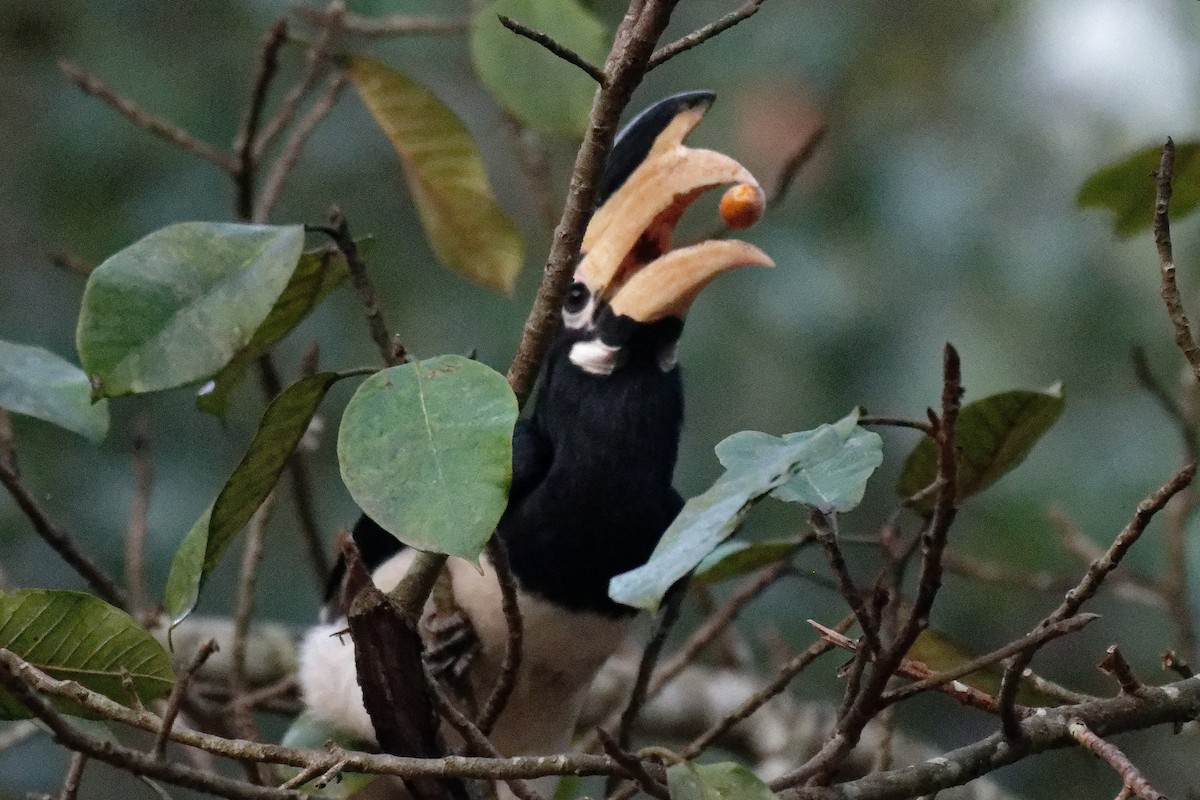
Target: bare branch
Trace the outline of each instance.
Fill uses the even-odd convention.
[[[616,33],[613,47],[604,66],[606,80],[595,96],[583,143],[578,151],[563,212],[555,232],[541,283],[525,324],[521,341],[508,372],[509,382],[522,405],[528,398],[558,321],[558,312],[567,291],[587,220],[592,210],[597,182],[622,112],[644,75],[653,47],[668,23],[677,0],[647,0],[631,5]]]
[[[686,591],[687,577],[669,591],[660,613],[658,623],[654,633],[644,649],[639,665],[637,675],[627,704],[621,715],[615,739],[620,748],[625,750],[629,748],[633,725],[647,698],[651,678],[658,659],[668,636],[679,616]]]
[[[1189,463],[1176,472],[1166,483],[1139,503],[1131,520],[1118,535],[1104,554],[1092,562],[1078,585],[1068,592],[1059,607],[1037,627],[1044,627],[1076,614],[1081,606],[1096,593],[1107,575],[1118,566],[1124,556],[1141,535],[1152,518],[1174,496],[1190,484],[1195,474],[1196,464]],[[1036,648],[1017,654],[1005,670],[999,696],[1005,733],[1010,739],[1020,735],[1021,731],[1012,709],[1019,686],[1021,674],[1029,664],[1036,652]]]
[[[660,800],[669,800],[669,794],[666,787],[653,778],[647,771],[638,757],[622,749],[613,737],[602,728],[597,728],[597,734],[601,744],[607,754],[619,763],[626,767],[636,782],[647,794]]]
[[[166,701],[161,723],[151,752],[157,758],[163,758],[168,740],[185,694],[192,679],[208,658],[219,649],[215,639],[210,639],[197,650],[191,661],[178,677]]]
[[[124,590],[119,587],[107,573],[79,548],[75,541],[59,526],[50,519],[45,511],[13,470],[0,459],[0,479],[43,540],[70,566],[81,576],[102,599],[123,609],[128,608],[128,598]]]
[[[908,428],[920,431],[931,437],[936,435],[932,425],[926,421],[889,416],[864,415],[858,419],[858,424],[865,426],[884,426]]]
[[[304,146],[317,126],[328,114],[336,103],[346,83],[346,76],[342,73],[338,73],[327,84],[325,90],[297,126],[282,152],[272,166],[254,209],[254,219],[259,222],[265,222],[269,217],[282,192],[283,186],[294,168]]]
[[[1153,227],[1154,237],[1160,263],[1161,277],[1161,295],[1173,327],[1176,345],[1187,361],[1196,377],[1200,380],[1200,348],[1195,341],[1176,281],[1176,269],[1173,259],[1169,213],[1172,185],[1175,148],[1172,139],[1168,138],[1163,147],[1159,168],[1156,174],[1157,191]]]
[[[522,658],[523,634],[523,621],[518,602],[516,581],[512,573],[506,546],[499,536],[493,535],[488,543],[488,556],[501,590],[502,608],[506,621],[508,637],[500,674],[478,717],[477,726],[483,735],[487,737],[507,704],[515,685]]]
[[[254,185],[254,174],[257,163],[254,146],[260,120],[266,102],[268,90],[278,68],[278,54],[287,37],[287,22],[282,18],[276,20],[263,37],[260,48],[259,62],[250,98],[242,125],[234,144],[234,150],[237,168],[233,177],[236,188],[236,215],[240,220],[249,221],[253,215]]]
[[[1122,692],[1133,694],[1139,693],[1143,687],[1142,683],[1137,677],[1119,649],[1117,645],[1113,644],[1107,649],[1105,658],[1101,660],[1097,666],[1103,672],[1114,677],[1118,682]]]
[[[64,60],[59,62],[59,67],[63,74],[85,92],[101,99],[136,125],[210,162],[231,176],[237,175],[237,163],[229,155],[198,139],[180,128],[150,114],[132,101],[120,95],[100,80],[86,72],[76,64]]]
[[[1167,800],[1166,797],[1153,788],[1136,767],[1115,745],[1105,741],[1094,733],[1085,723],[1077,719],[1072,719],[1068,725],[1068,732],[1084,747],[1108,763],[1122,778],[1124,786],[1137,796],[1149,800]]]
[[[679,54],[695,47],[729,29],[755,14],[767,0],[748,0],[742,6],[718,20],[707,25],[656,50],[650,59],[648,69],[652,70]]]
[[[589,62],[573,50],[543,32],[530,27],[503,14],[498,14],[498,19],[505,28],[540,45],[557,57],[582,70],[601,86],[605,85],[606,77],[604,71]]]
[[[365,311],[372,336],[383,359],[389,366],[399,363],[394,357],[394,346],[377,297],[374,286],[367,271],[367,267],[350,233],[346,218],[339,208],[335,207],[330,210],[330,226],[305,226],[309,230],[321,232],[330,237],[346,259],[355,287]]]
[[[345,8],[343,0],[334,0],[325,11],[319,22],[319,31],[307,52],[304,73],[283,98],[271,119],[263,126],[254,143],[253,157],[257,160],[261,159],[274,140],[292,122],[304,97],[315,85],[328,58],[329,47],[340,27]],[[298,7],[293,13],[300,12]]]
[[[878,621],[872,618],[864,603],[862,594],[853,581],[840,548],[834,528],[836,517],[830,518],[813,508],[810,513],[810,523],[833,571],[839,590],[856,617],[871,654],[880,653],[879,627]]]
[[[71,759],[58,800],[76,800],[82,776],[88,760],[86,755],[76,752]]]

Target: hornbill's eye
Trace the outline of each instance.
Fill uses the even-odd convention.
[[[575,314],[581,312],[586,306],[591,294],[583,283],[576,281],[571,286],[568,291],[564,304],[564,312],[571,314]]]

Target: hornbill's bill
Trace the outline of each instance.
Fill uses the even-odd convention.
[[[617,137],[599,186],[599,203],[587,229],[574,278],[562,310],[562,325],[547,357],[534,410],[516,426],[513,442],[513,476],[509,504],[495,532],[505,543],[518,586],[524,629],[523,658],[513,694],[490,736],[502,755],[549,754],[565,751],[589,684],[601,664],[619,645],[635,610],[610,600],[609,579],[644,563],[683,504],[671,484],[682,422],[682,390],[676,354],[685,314],[699,293],[716,275],[740,266],[773,264],[761,250],[737,240],[714,240],[672,249],[672,233],[685,210],[704,190],[733,183],[720,210],[731,226],[744,228],[761,213],[764,195],[752,175],[731,157],[681,144],[715,99],[708,91],[671,96],[642,113]],[[368,741],[375,738],[357,687],[351,642],[331,634],[345,627],[337,622],[311,630],[302,646],[300,677],[305,702],[319,719]],[[498,674],[508,641],[499,588],[486,558],[482,574],[464,560],[448,563],[456,603],[469,620],[481,646],[469,669],[476,697],[486,698]],[[413,554],[364,515],[352,533],[380,589],[391,589],[406,572]]]

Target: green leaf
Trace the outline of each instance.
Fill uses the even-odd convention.
[[[515,116],[532,129],[550,135],[581,139],[586,128],[597,84],[588,74],[554,55],[538,44],[514,33],[500,23],[498,16],[503,15],[547,34],[597,66],[602,65],[609,49],[609,37],[603,24],[575,0],[496,0],[482,8],[472,21],[470,36],[471,54],[477,73],[496,99]]]
[[[327,247],[302,254],[287,285],[266,318],[259,326],[249,341],[197,396],[197,405],[200,410],[223,417],[228,408],[232,393],[249,367],[283,338],[306,317],[336,288],[349,276],[344,259]]]
[[[385,369],[363,382],[346,408],[339,432],[338,453],[343,479],[353,498],[365,513],[407,545],[423,550],[456,555],[475,562],[504,510],[511,478],[512,434],[518,412],[516,399],[504,377],[481,363],[459,356],[448,355]]]
[[[189,530],[173,558],[165,593],[165,605],[173,628],[194,609],[203,581],[216,565],[232,540],[266,499],[306,430],[322,399],[335,382],[349,376],[365,374],[363,370],[342,373],[324,372],[301,379],[280,393],[268,406],[246,454],[225,484],[213,504]]]
[[[123,675],[128,675],[134,691],[144,704],[166,695],[175,681],[168,654],[140,624],[127,614],[86,593],[63,590],[27,589],[0,596],[0,647],[9,650],[56,679],[75,681],[118,702],[129,703],[131,699],[122,682]],[[0,689],[0,719],[24,719],[28,714],[15,698]]]
[[[827,513],[850,510],[861,500],[867,479],[882,460],[882,444],[878,434],[857,427],[857,412],[832,425],[823,425],[815,430],[788,434],[781,438],[750,430],[734,434],[716,446],[717,455],[727,470],[708,491],[688,501],[666,532],[647,564],[611,579],[608,593],[613,600],[638,608],[655,609],[669,588],[697,565],[736,530],[755,501],[768,494],[787,501],[804,503]]]
[[[110,425],[106,400],[92,405],[90,383],[86,374],[76,366],[39,347],[0,341],[0,408],[41,419],[80,434],[94,441],[103,439]]]
[[[168,389],[211,377],[245,347],[284,289],[300,257],[304,235],[302,226],[269,226],[194,222],[175,224],[155,232],[107,259],[89,275],[75,337],[83,368],[92,379],[94,396],[114,396]]]
[[[728,541],[720,545],[707,555],[696,568],[693,580],[700,585],[709,585],[721,582],[775,563],[791,556],[801,544],[797,538],[779,538],[752,542],[740,541]]]
[[[774,800],[775,796],[765,783],[744,766],[731,762],[698,765],[685,761],[673,765],[667,769],[668,789],[671,800]]]
[[[1128,237],[1151,226],[1156,198],[1156,187],[1154,175],[1160,164],[1162,145],[1156,145],[1136,152],[1090,176],[1080,189],[1077,198],[1078,206],[1104,208],[1114,212],[1114,230],[1120,237]],[[1178,219],[1194,210],[1200,202],[1200,141],[1176,144],[1173,186],[1171,205],[1172,217]]]
[[[962,500],[987,488],[1023,461],[1037,442],[1049,429],[1061,414],[1064,404],[1061,384],[1056,384],[1045,392],[1018,390],[997,394],[963,406],[957,420],[956,433],[959,455],[957,501]],[[935,481],[937,466],[937,445],[931,438],[924,436],[907,458],[897,484],[897,492],[904,497],[913,497]],[[911,506],[920,513],[930,513],[937,499],[930,494]]]
[[[378,749],[374,743],[355,740],[342,731],[317,718],[311,711],[304,710],[293,722],[283,736],[281,744],[286,747],[321,750],[331,741],[347,750],[372,752]],[[295,788],[299,791],[313,793],[320,797],[339,798],[349,798],[378,777],[374,775],[347,772],[341,774],[338,779],[331,782],[323,789],[318,789],[311,781]],[[277,767],[284,776],[289,779],[300,773],[299,768]]]
[[[496,203],[478,149],[462,122],[428,90],[379,61],[354,55],[347,60],[348,72],[365,104],[400,156],[405,177],[431,248],[443,265],[486,287],[510,293],[523,261],[523,243],[518,231]]]

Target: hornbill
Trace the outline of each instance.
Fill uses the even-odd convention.
[[[686,208],[707,189],[731,183],[720,212],[731,227],[747,227],[761,213],[764,194],[752,175],[734,159],[714,151],[689,148],[682,143],[714,101],[710,92],[690,92],[665,99],[642,112],[617,136],[598,187],[598,204],[586,232],[574,277],[562,309],[562,324],[546,358],[534,409],[514,429],[510,500],[496,532],[506,546],[518,590],[524,630],[523,657],[513,693],[490,736],[498,751],[506,755],[563,753],[593,676],[624,638],[635,610],[608,598],[609,579],[644,563],[684,503],[672,485],[684,407],[676,353],[685,315],[697,295],[716,275],[740,266],[772,266],[770,258],[758,248],[737,240],[712,240],[672,249],[672,234]],[[332,635],[345,626],[335,622],[312,629],[301,647],[300,681],[305,702],[318,719],[365,740],[374,740],[372,726],[362,704],[349,640]],[[455,558],[447,564],[455,599],[480,644],[469,670],[476,697],[486,697],[499,672],[508,640],[500,590],[491,565],[485,557],[482,570]],[[352,533],[377,586],[386,591],[398,583],[414,555],[364,514]]]

